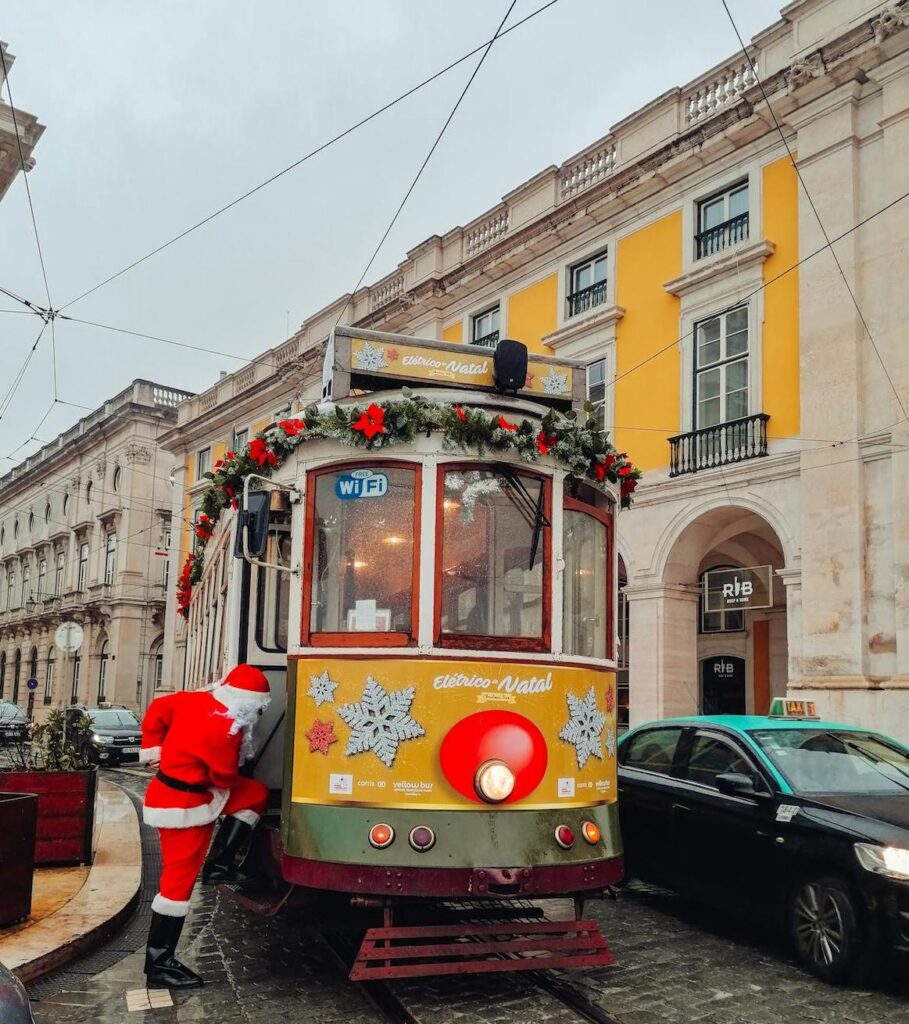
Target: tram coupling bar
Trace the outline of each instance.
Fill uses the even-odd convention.
[[[364,909],[384,908],[386,905],[386,901],[380,898],[373,897],[353,896],[350,899],[350,905],[355,908]]]
[[[471,872],[469,890],[473,894],[481,896],[509,897],[532,893],[536,890],[533,867],[517,867],[515,868],[489,868],[475,869]]]

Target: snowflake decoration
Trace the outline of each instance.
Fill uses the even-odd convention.
[[[389,693],[372,676],[368,676],[360,702],[343,706],[338,709],[338,716],[352,728],[345,753],[347,757],[371,750],[381,762],[389,768],[393,767],[400,742],[425,735],[425,730],[409,714],[416,692],[413,686]]]
[[[363,341],[363,347],[355,355],[357,369],[375,372],[387,368],[387,364],[383,350],[377,346],[372,345],[367,341]]]
[[[568,722],[559,733],[559,738],[574,745],[579,769],[583,768],[590,755],[602,760],[602,734],[606,721],[606,716],[598,707],[593,685],[582,699],[570,692],[566,695],[570,716]]]
[[[338,738],[334,733],[332,721],[326,722],[315,719],[311,727],[304,735],[309,740],[311,753],[320,752],[327,755],[331,744],[337,742]]]
[[[310,675],[310,687],[306,695],[313,698],[317,708],[323,703],[334,703],[334,696],[338,683],[330,678],[329,671],[325,670],[319,675]]]
[[[567,374],[558,374],[553,366],[546,375],[541,380],[544,393],[551,395],[559,395],[568,393],[567,378]]]
[[[610,727],[607,731],[605,741],[606,751],[609,758],[614,757],[616,749],[616,737],[613,729]]]

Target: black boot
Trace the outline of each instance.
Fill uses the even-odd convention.
[[[233,816],[229,816],[224,819],[215,836],[202,872],[202,884],[226,883],[231,884],[242,884],[248,881],[247,877],[235,867],[234,862],[238,852],[252,834],[253,826]]]
[[[146,952],[145,971],[147,978],[147,988],[160,988],[183,989],[194,988],[203,985],[203,980],[196,974],[175,958],[175,951],[185,918],[165,915],[153,911]]]

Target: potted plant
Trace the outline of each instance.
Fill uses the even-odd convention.
[[[30,747],[22,743],[15,749],[12,768],[0,769],[0,793],[32,793],[38,796],[37,833],[35,865],[91,863],[97,771],[87,756],[92,748],[92,727],[89,717],[81,713],[67,715],[63,710],[53,709],[43,723],[34,727]]]

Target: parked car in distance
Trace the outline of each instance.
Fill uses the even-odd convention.
[[[799,958],[813,973],[830,982],[858,982],[867,976],[881,953],[909,953],[909,747],[861,727],[819,721],[804,714],[815,710],[807,702],[775,701],[772,716],[707,716],[664,720],[635,727],[619,739],[619,804],[627,874],[725,907],[732,903],[754,915],[772,914],[776,922],[787,929]]]
[[[27,716],[21,708],[9,701],[0,701],[0,745],[25,742],[29,737],[29,721]]]
[[[7,968],[0,964],[0,1024],[35,1024],[28,996],[24,986]]]
[[[89,759],[98,764],[115,766],[127,762],[138,762],[141,743],[141,724],[132,711],[121,705],[100,705],[95,707],[73,706],[67,709],[68,721],[80,713],[88,716],[92,725],[91,738],[84,752]]]

